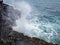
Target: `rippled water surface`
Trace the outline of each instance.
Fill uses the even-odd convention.
[[[59,44],[60,42],[60,4],[59,3],[60,1],[58,0],[57,1],[55,0],[49,1],[51,0],[46,1],[48,0],[45,1],[41,0],[16,0],[18,1],[14,0],[13,1],[11,0],[7,1],[9,0],[7,0],[3,2],[12,6],[16,9],[20,11],[21,13],[21,17],[19,18],[15,21],[16,25],[17,26],[12,26],[12,28],[16,31],[23,33],[28,36],[32,37],[36,37],[42,39],[43,39],[48,42],[57,43]]]

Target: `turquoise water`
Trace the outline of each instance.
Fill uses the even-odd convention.
[[[51,0],[53,1],[47,0],[49,1],[45,0],[46,1],[42,0],[16,0],[18,1],[15,0],[11,1],[13,0],[7,1],[7,0],[3,2],[10,5],[11,5],[16,9],[20,11],[21,13],[21,18],[19,18],[14,22],[16,22],[16,26],[13,26],[13,29],[16,31],[21,32],[28,36],[32,37],[36,37],[44,40],[48,42],[55,43],[56,43],[60,44],[60,3],[59,5],[60,1],[58,0]]]

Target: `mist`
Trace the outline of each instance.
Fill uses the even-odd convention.
[[[58,43],[59,45],[60,39],[59,35],[60,37],[60,5],[53,3],[55,4],[51,4],[54,2],[50,3],[48,3],[42,2],[44,3],[39,3],[39,1],[35,1],[37,0],[30,2],[26,0],[22,0],[18,1],[15,0],[11,1],[10,2],[8,1],[3,2],[13,7],[14,9],[19,11],[20,15],[16,15],[16,13],[13,17],[14,21],[15,19],[14,24],[16,25],[12,25],[13,30],[24,34],[25,35],[29,36],[30,37],[34,37],[42,39],[48,42],[54,43]],[[9,16],[11,20],[10,21],[12,20],[10,16]],[[57,2],[58,2],[58,1],[57,0]],[[10,3],[7,3],[8,2]],[[34,3],[33,4],[33,2],[34,2]],[[38,3],[37,4],[37,2],[38,2]],[[14,14],[14,13],[13,12],[13,14]],[[8,15],[9,15],[9,14],[8,13]],[[15,17],[15,18],[14,19],[14,17]]]

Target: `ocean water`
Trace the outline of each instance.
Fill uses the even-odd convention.
[[[12,25],[13,30],[23,33],[25,34],[23,35],[26,35],[30,37],[36,37],[44,40],[51,43],[56,43],[60,45],[60,1],[58,0],[51,0],[53,1],[47,0],[49,1],[45,0],[12,0],[14,1],[10,0],[4,0],[4,4],[5,3],[14,7],[14,9],[16,9],[20,11],[21,13],[21,17],[19,17],[19,18],[15,20],[15,24],[17,25],[13,26]],[[16,16],[17,16],[17,15],[16,14]]]

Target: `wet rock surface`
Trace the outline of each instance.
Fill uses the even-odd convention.
[[[10,6],[2,3],[0,3],[0,31],[1,35],[0,36],[1,40],[0,41],[0,45],[58,45],[56,44],[49,43],[41,39],[40,39],[33,37],[33,38],[23,35],[25,34],[19,33],[17,32],[12,30],[11,26],[13,25],[15,18],[14,16],[16,15],[20,15],[19,11],[12,9],[14,8]],[[11,16],[12,15],[11,19],[12,21],[6,19],[10,18],[8,14],[9,12]],[[8,10],[6,9],[9,8]],[[12,14],[15,13],[14,15]],[[4,19],[4,17],[5,17],[5,18]],[[6,18],[7,17],[9,18]],[[13,19],[13,17],[14,17],[14,18]],[[7,21],[7,22],[6,23],[6,21]]]

